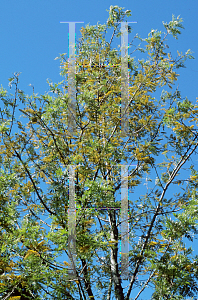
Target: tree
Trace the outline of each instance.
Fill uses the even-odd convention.
[[[81,37],[77,45],[76,66],[76,133],[72,136],[69,131],[68,116],[69,103],[68,94],[68,80],[69,64],[64,54],[60,55],[61,65],[61,74],[65,79],[57,84],[49,83],[51,94],[25,96],[24,92],[19,89],[19,73],[9,79],[11,85],[15,85],[15,94],[10,96],[5,89],[1,88],[0,158],[1,162],[0,191],[1,261],[0,292],[4,300],[14,296],[14,287],[25,285],[28,292],[33,288],[36,292],[34,299],[115,299],[119,300],[140,299],[148,287],[153,288],[152,299],[185,299],[197,294],[198,259],[190,247],[186,248],[184,238],[192,240],[197,231],[197,195],[198,175],[193,159],[198,147],[197,120],[198,106],[187,98],[183,99],[178,89],[172,90],[179,75],[175,71],[184,65],[185,59],[192,58],[190,50],[173,58],[171,52],[167,52],[166,38],[171,33],[176,39],[182,27],[182,19],[173,17],[171,22],[164,24],[166,32],[151,31],[145,40],[136,36],[130,45],[134,47],[138,37],[144,45],[134,49],[147,58],[137,61],[130,55],[128,61],[129,82],[128,115],[128,133],[123,137],[120,129],[121,73],[121,58],[118,50],[112,47],[112,42],[115,37],[120,37],[119,23],[131,15],[129,10],[125,11],[117,6],[111,6],[106,25],[81,27]],[[119,229],[122,221],[121,202],[119,195],[123,180],[120,175],[120,164],[129,165],[128,186],[130,194],[128,203],[129,245],[129,284],[126,288],[119,269],[119,248],[122,237]],[[69,232],[69,201],[68,168],[69,164],[75,171],[76,227],[76,277],[71,279],[70,275],[71,264],[64,258],[69,256],[68,248]],[[108,28],[114,28],[110,42],[105,41],[106,33]],[[17,114],[17,109],[21,112],[26,121],[21,121]],[[146,175],[148,185],[145,191],[143,184]]]
[[[19,284],[15,286],[10,288],[11,289],[6,291],[7,297],[8,295],[10,296],[11,294],[11,298],[8,299],[12,299],[15,300],[13,299],[28,300],[37,298],[35,296],[35,291],[29,291],[25,286],[20,283]]]

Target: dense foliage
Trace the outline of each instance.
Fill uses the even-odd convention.
[[[187,98],[183,99],[178,89],[172,89],[179,76],[177,70],[184,65],[185,59],[192,58],[190,50],[173,58],[166,41],[169,34],[177,38],[182,27],[182,19],[173,17],[171,22],[164,24],[165,34],[153,29],[145,40],[136,35],[130,45],[134,53],[145,58],[140,60],[130,54],[128,59],[129,87],[128,110],[129,134],[123,137],[121,133],[120,115],[121,87],[121,58],[118,50],[112,47],[112,42],[115,37],[120,38],[120,22],[130,16],[130,12],[116,6],[110,6],[109,17],[105,25],[87,26],[81,29],[81,37],[76,50],[76,133],[72,137],[68,129],[68,61],[64,54],[60,56],[63,81],[57,84],[49,83],[50,91],[44,95],[33,94],[27,97],[19,88],[19,73],[8,80],[15,88],[15,94],[11,95],[2,87],[0,91],[0,167],[0,294],[2,299],[114,299],[122,300],[141,299],[149,286],[153,290],[152,299],[186,299],[197,294],[198,257],[193,255],[192,249],[185,246],[184,237],[192,241],[197,231],[197,192],[198,176],[194,159],[198,144],[198,136],[196,127],[198,119],[198,106]],[[129,168],[128,184],[129,190],[129,281],[127,286],[121,277],[119,266],[121,207],[120,194],[121,183],[120,164],[127,164]],[[69,198],[68,165],[75,166],[76,222],[76,278],[72,279],[68,276],[68,216]],[[105,41],[107,30],[113,28],[113,33],[110,42]],[[137,40],[141,40],[142,46],[134,46]],[[143,185],[145,175],[147,179],[147,187]]]

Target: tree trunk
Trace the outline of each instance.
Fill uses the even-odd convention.
[[[124,296],[123,289],[121,283],[121,277],[119,273],[118,264],[118,243],[116,243],[111,246],[111,267],[112,279],[114,286],[116,300],[124,300]],[[118,229],[116,225],[116,219],[115,210],[109,210],[109,219],[111,227],[111,241],[118,241]]]

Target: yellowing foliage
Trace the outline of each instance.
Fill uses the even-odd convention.
[[[37,252],[33,250],[28,250],[24,258],[24,261],[26,259],[31,255],[37,256],[40,257],[40,254]]]

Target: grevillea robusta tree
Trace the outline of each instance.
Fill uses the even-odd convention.
[[[196,127],[198,119],[198,107],[193,99],[183,98],[175,84],[178,78],[178,69],[184,66],[186,58],[193,58],[189,50],[184,54],[179,53],[174,59],[169,49],[167,40],[170,34],[177,38],[183,21],[178,17],[165,24],[165,34],[153,29],[145,40],[135,35],[129,46],[128,67],[128,101],[126,108],[128,123],[128,131],[124,136],[121,129],[121,98],[122,63],[119,49],[113,48],[112,41],[121,37],[119,22],[126,21],[131,12],[116,6],[110,6],[107,24],[92,26],[88,25],[81,28],[81,35],[76,47],[76,95],[75,117],[76,131],[71,135],[68,116],[69,102],[68,89],[69,63],[65,55],[60,55],[62,82],[55,84],[49,81],[49,92],[43,95],[33,94],[29,96],[19,89],[19,73],[8,80],[14,88],[14,94],[10,96],[3,86],[0,91],[0,237],[0,299],[115,299],[119,300],[140,299],[149,291],[151,299],[186,299],[197,295],[197,257],[190,248],[185,245],[185,239],[193,240],[197,232],[197,190],[198,178],[195,161],[198,143],[198,135]],[[120,270],[120,246],[122,239],[121,197],[122,179],[120,174],[121,165],[127,166],[128,208],[128,240],[129,244],[127,281],[123,279]],[[69,218],[69,183],[71,179],[68,166],[73,166],[73,180],[75,184],[76,226],[75,224],[76,237],[75,277],[71,279],[69,272],[71,265],[68,260]],[[114,30],[111,39],[107,41],[106,35],[108,30]],[[143,59],[135,59],[135,52],[140,58],[142,54]],[[140,39],[141,45],[135,46]]]

